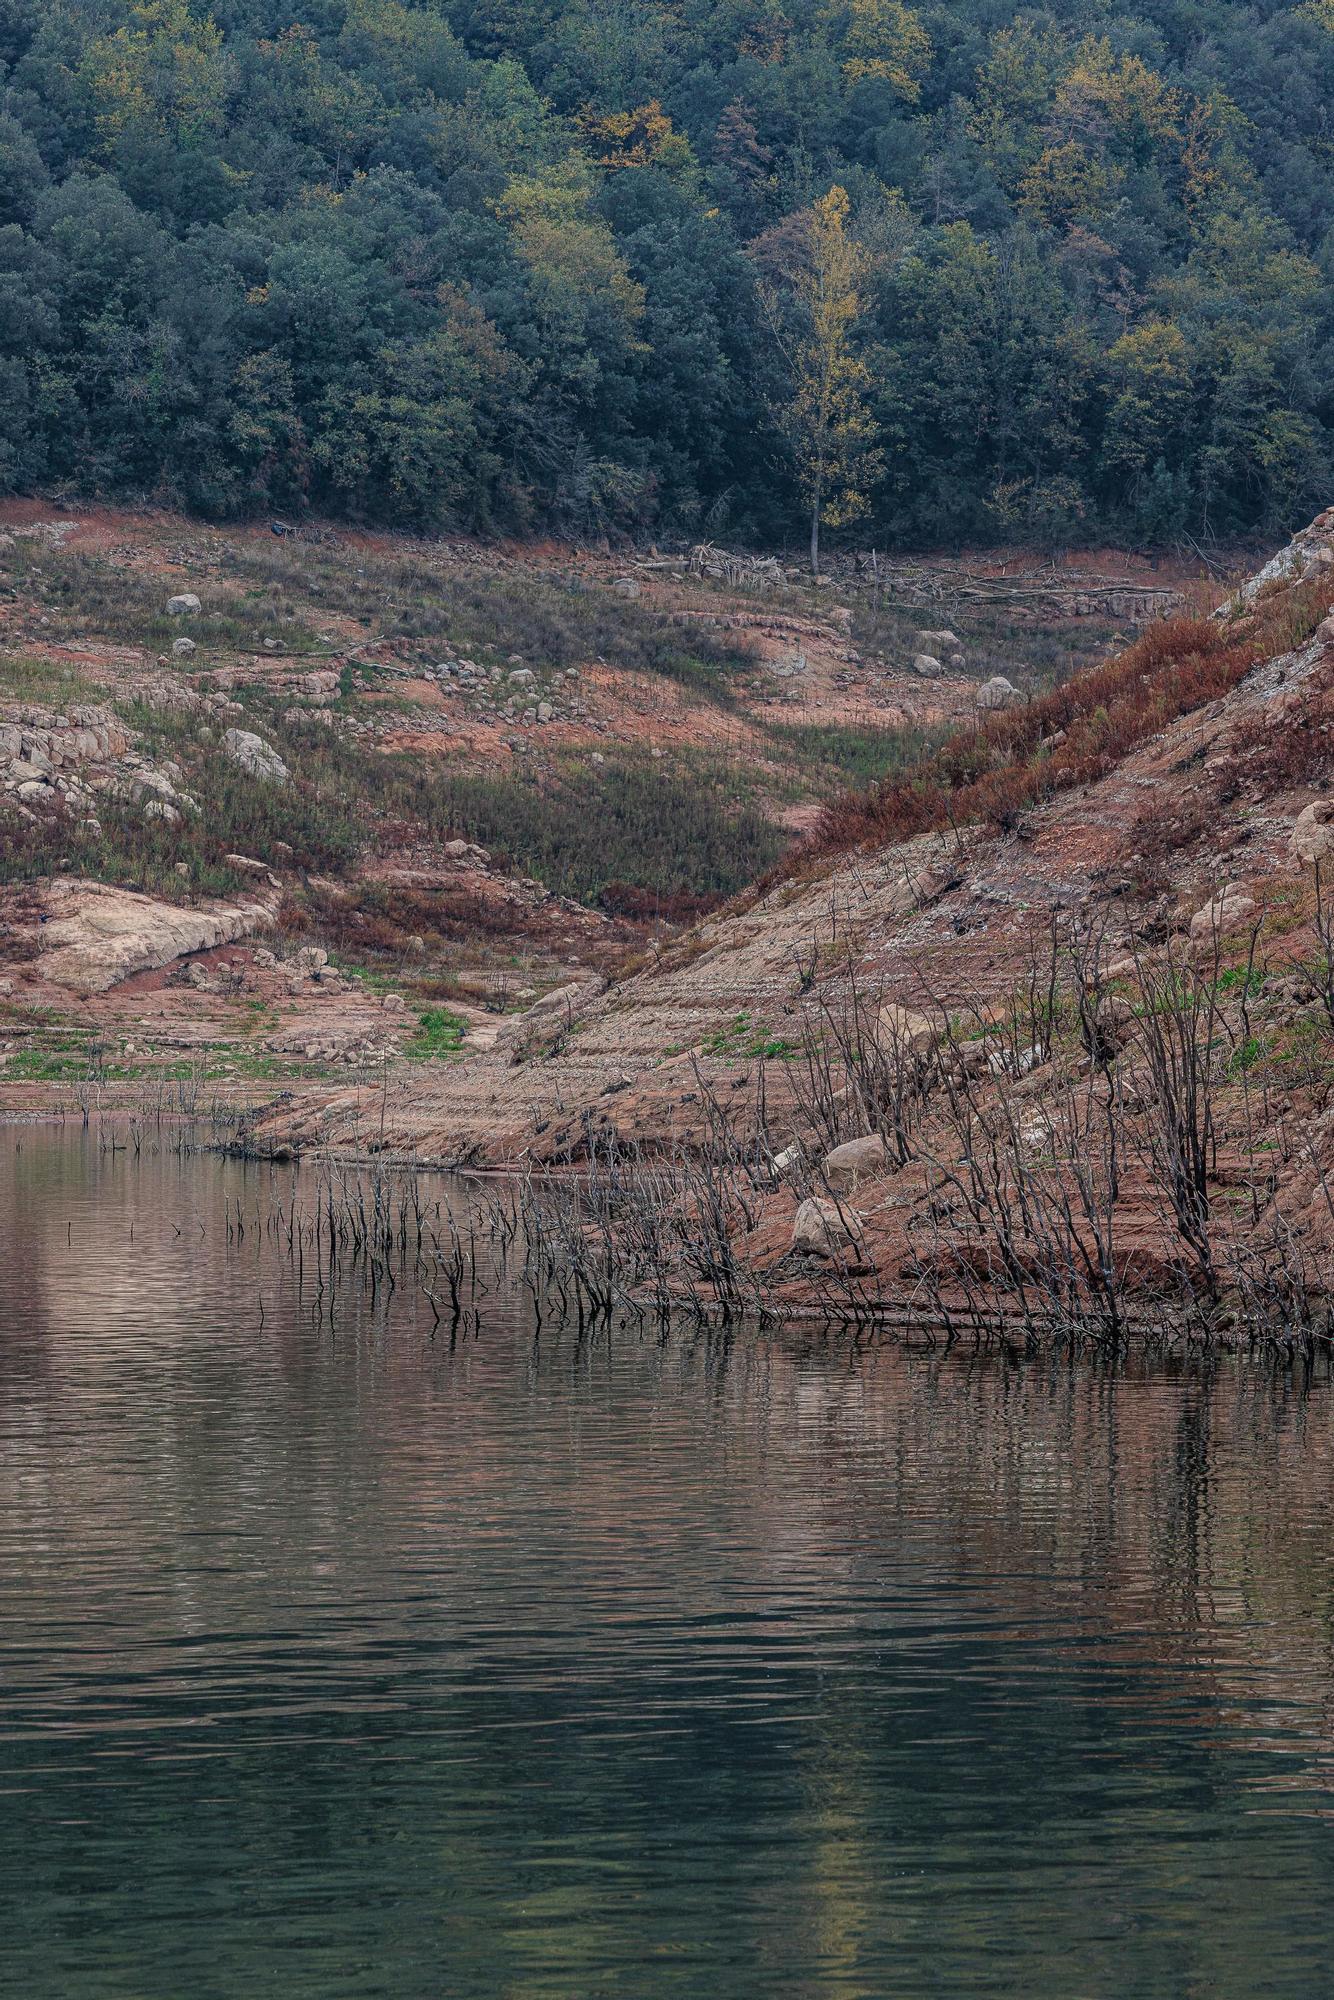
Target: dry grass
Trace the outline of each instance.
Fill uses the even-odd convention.
[[[826,809],[813,836],[780,864],[780,874],[796,873],[810,861],[865,845],[879,845],[956,825],[980,824],[1011,831],[1029,809],[1061,790],[1094,782],[1178,718],[1228,694],[1254,665],[1302,645],[1330,608],[1331,585],[1298,586],[1233,622],[1185,616],[1155,624],[1118,656],[1029,702],[959,730],[912,771],[839,798]]]

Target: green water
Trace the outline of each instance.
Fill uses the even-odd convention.
[[[389,1300],[346,1286],[331,1325],[279,1245],[260,1230],[228,1249],[225,1204],[268,1202],[268,1173],[163,1153],[106,1155],[91,1136],[0,1130],[0,1991],[33,2000],[415,1996],[533,2000],[923,1996],[1324,1995],[1334,1973],[1334,1501],[1330,1395],[1233,1363],[1212,1376],[851,1349],[844,1337],[536,1334],[521,1295],[493,1274],[478,1335],[450,1347],[405,1285]]]

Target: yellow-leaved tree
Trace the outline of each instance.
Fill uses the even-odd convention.
[[[858,330],[866,312],[871,256],[849,227],[850,206],[846,191],[836,184],[791,226],[772,232],[766,244],[776,268],[760,285],[766,314],[787,367],[788,393],[774,414],[791,447],[798,483],[809,514],[811,567],[818,575],[821,526],[844,526],[869,512],[870,494],[883,462],[868,396],[872,376],[857,347]]]
[[[144,0],[128,10],[128,19],[113,32],[88,41],[79,69],[94,98],[99,132],[109,149],[136,134],[167,136],[186,146],[213,140],[223,127],[226,81],[223,35],[210,17],[193,15],[186,0]]]
[[[843,45],[843,76],[848,85],[875,81],[887,83],[905,101],[916,102],[920,96],[920,81],[930,64],[933,45],[918,15],[899,0],[848,0]]]

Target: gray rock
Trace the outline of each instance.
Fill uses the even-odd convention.
[[[1023,703],[1024,696],[1004,675],[994,675],[977,689],[976,702],[978,708],[984,710],[1000,710]]]
[[[202,609],[200,597],[193,592],[185,592],[172,596],[167,602],[166,609],[167,615],[175,617],[198,615]]]
[[[1252,897],[1232,888],[1225,888],[1191,918],[1189,935],[1193,941],[1207,940],[1216,933],[1221,937],[1240,928],[1254,913],[1256,906]]]
[[[859,1219],[851,1210],[834,1202],[810,1196],[801,1203],[794,1218],[790,1248],[794,1253],[828,1258],[852,1253],[860,1255],[863,1246]]]
[[[238,728],[229,728],[224,735],[223,741],[226,754],[237,766],[253,776],[279,783],[285,782],[289,776],[289,771],[276,749],[253,732]]]
[[[833,1190],[840,1193],[853,1189],[859,1181],[884,1175],[889,1170],[890,1162],[885,1142],[880,1135],[873,1135],[846,1142],[832,1149],[823,1160],[821,1170],[824,1179]]]
[[[196,642],[188,638],[182,637],[172,641],[172,655],[179,659],[188,658],[197,652]]]
[[[939,658],[925,653],[920,653],[914,657],[912,664],[913,670],[921,677],[931,679],[942,677],[945,670]]]
[[[1325,864],[1334,854],[1334,799],[1322,798],[1311,802],[1298,815],[1294,823],[1289,844],[1294,858],[1306,865]]]
[[[881,1050],[890,1055],[926,1055],[936,1048],[942,1037],[944,1026],[927,1015],[891,1002],[881,1009],[878,1021],[878,1039]]]

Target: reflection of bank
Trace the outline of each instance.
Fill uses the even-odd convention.
[[[182,1756],[249,1756],[257,1816],[283,1826],[289,1786],[329,1844],[364,1853],[367,1779],[339,1759],[380,1758],[390,1821],[418,1787],[448,1838],[451,1883],[488,1895],[488,1867],[467,1831],[517,1801],[564,1884],[549,1943],[577,1920],[588,1964],[600,1963],[608,1883],[633,1873],[625,1829],[666,1868],[664,1798],[696,1816],[694,1894],[787,1964],[816,1958],[832,1991],[885,1990],[864,1973],[868,1934],[925,1951],[941,1918],[936,1885],[984,1857],[1001,1883],[1006,1843],[1034,1871],[1051,1864],[1034,1799],[1059,1816],[1128,1735],[1151,1773],[1172,1743],[1193,1774],[1233,1735],[1275,1786],[1321,1789],[1328,1769],[1330,1453],[1325,1407],[1229,1360],[1208,1377],[851,1347],[840,1335],[604,1332],[583,1342],[549,1322],[536,1338],[526,1293],[490,1273],[481,1334],[450,1351],[407,1286],[386,1306],[345,1270],[332,1323],[284,1246],[262,1227],[229,1242],[225,1216],[238,1193],[255,1206],[273,1171],[160,1152],[105,1155],[91,1134],[25,1134],[26,1168],[0,1181],[0,1651],[24,1656],[14,1714],[44,1742],[54,1715],[67,1742],[144,1729]],[[516,1877],[504,1914],[517,1959],[534,1946],[530,1898]],[[724,1900],[719,1850],[733,1843],[739,1871]],[[580,1875],[580,1830],[598,1851],[598,1871]]]

